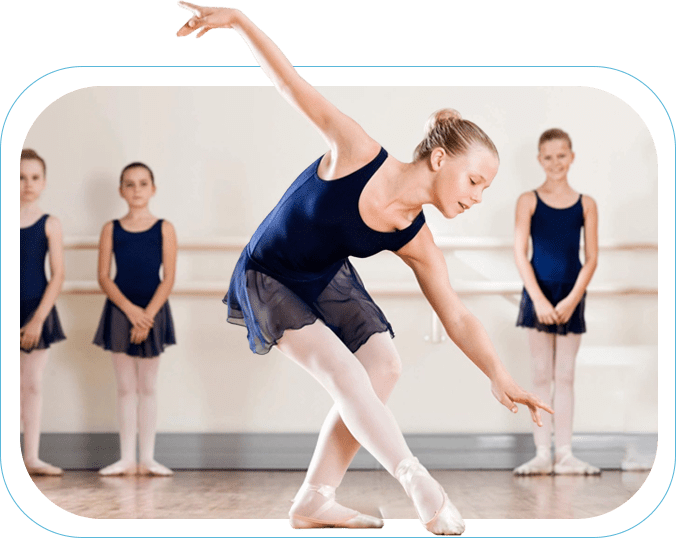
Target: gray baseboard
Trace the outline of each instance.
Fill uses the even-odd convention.
[[[174,469],[302,470],[307,468],[318,436],[311,434],[159,433],[156,440],[156,459]],[[511,469],[532,457],[535,453],[531,434],[414,434],[405,436],[410,448],[423,464],[432,469]],[[43,433],[41,439],[40,457],[44,460],[66,469],[97,469],[119,459],[119,442],[117,433]],[[573,448],[577,456],[603,469],[618,469],[628,453],[634,458],[651,462],[657,447],[657,434],[635,433],[599,433],[573,436]],[[381,469],[381,465],[362,448],[352,464],[352,469]]]

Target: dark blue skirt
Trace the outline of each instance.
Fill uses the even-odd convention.
[[[322,290],[315,289],[316,281],[297,281],[287,286],[271,275],[263,272],[258,264],[252,263],[245,250],[234,269],[228,292],[223,301],[228,307],[228,322],[247,327],[250,350],[258,354],[266,354],[278,342],[286,329],[299,329],[319,319],[332,330],[351,352],[356,352],[374,333],[387,332],[394,336],[392,328],[382,311],[371,298],[352,264],[346,259]]]
[[[163,305],[154,319],[154,325],[150,330],[147,339],[139,344],[130,343],[130,334],[132,325],[124,313],[113,303],[107,298],[93,343],[109,351],[116,353],[123,353],[130,356],[140,358],[153,358],[159,356],[167,346],[176,344],[173,320],[168,301]]]
[[[564,335],[570,333],[581,334],[586,332],[586,327],[584,315],[585,305],[586,291],[567,323],[558,325],[557,324],[549,325],[543,324],[538,321],[534,305],[526,289],[524,287],[522,294],[518,317],[516,325],[520,327],[534,328],[542,332]],[[562,300],[569,295],[573,288],[575,283],[569,283],[545,281],[538,280],[538,284],[543,293],[554,307]]]
[[[54,343],[64,340],[66,338],[61,326],[56,307],[53,307],[43,324],[41,336],[36,346],[30,350],[26,350],[22,348],[22,351],[29,352],[35,349],[47,349]],[[30,321],[41,300],[41,297],[33,299],[22,299],[20,302],[20,327],[22,327]]]

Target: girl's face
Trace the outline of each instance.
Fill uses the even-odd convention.
[[[155,188],[148,170],[142,167],[135,167],[126,170],[123,177],[119,188],[121,197],[127,202],[130,207],[138,208],[147,206],[151,197],[155,194]]]
[[[36,202],[46,185],[46,180],[43,166],[40,161],[33,159],[23,159],[20,163],[20,195],[22,203]]]
[[[435,191],[436,200],[434,204],[446,218],[453,218],[481,202],[483,191],[490,186],[498,170],[499,164],[498,158],[488,149],[479,145],[472,145],[464,155],[452,157],[445,153],[439,159],[439,154],[434,150],[431,157],[433,161],[432,165],[435,169],[435,159],[438,159],[439,173]]]
[[[567,141],[563,139],[553,139],[541,144],[538,156],[538,161],[543,168],[548,180],[566,180],[569,169],[574,160],[574,155]]]

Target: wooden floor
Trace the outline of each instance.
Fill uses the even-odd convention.
[[[35,483],[45,496],[58,506],[74,514],[94,518],[192,518],[285,519],[293,497],[305,473],[290,471],[179,471],[172,477],[100,477],[94,471],[70,471],[61,477],[32,477]],[[465,519],[585,518],[604,514],[623,504],[642,486],[648,472],[606,471],[599,477],[557,476],[531,477],[515,477],[508,471],[433,471]],[[384,471],[350,471],[338,491],[338,501],[363,512],[395,519],[417,518],[412,505],[397,482]]]

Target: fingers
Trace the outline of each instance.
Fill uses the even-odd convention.
[[[211,29],[211,27],[205,26],[196,37],[199,38],[201,37]]]
[[[199,16],[201,12],[202,7],[188,2],[183,1],[179,1],[178,3],[179,7],[181,7],[187,10],[192,12],[195,15]]]
[[[193,17],[182,27],[181,27],[177,33],[178,37],[182,37],[190,34],[199,28],[203,26],[204,23],[197,17]]]
[[[538,408],[534,406],[530,405],[529,404],[529,409],[533,422],[534,422],[540,427],[542,427],[542,421],[540,413]]]

